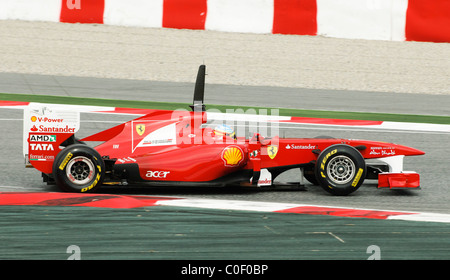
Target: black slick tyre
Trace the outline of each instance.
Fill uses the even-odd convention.
[[[312,184],[315,185],[319,185],[318,181],[317,180],[314,168],[314,166],[309,167],[309,166],[304,168],[304,178]]]
[[[82,144],[74,144],[63,149],[57,156],[53,164],[53,176],[58,187],[64,191],[81,193],[86,192],[93,192],[101,186],[105,175],[105,165],[99,153],[94,149]]]
[[[321,187],[328,192],[334,195],[347,195],[357,190],[362,184],[366,176],[366,165],[363,157],[358,150],[350,146],[343,144],[337,144],[329,147],[322,151],[318,157],[315,168],[316,179]]]

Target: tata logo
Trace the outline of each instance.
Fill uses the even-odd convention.
[[[56,142],[56,135],[30,135],[30,142]]]
[[[51,144],[30,144],[30,147],[32,151],[53,151],[54,149],[53,145]]]
[[[170,172],[171,171],[147,171],[146,176],[148,178],[166,178],[167,176]]]

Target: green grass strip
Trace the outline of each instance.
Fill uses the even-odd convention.
[[[314,110],[296,109],[244,106],[224,105],[206,104],[207,109],[215,109],[225,113],[228,110],[241,110],[247,114],[250,109],[255,110],[257,114],[261,109],[266,109],[268,114],[271,114],[270,109],[279,109],[279,115],[285,116],[320,118],[345,119],[383,121],[404,122],[446,124],[450,124],[450,116],[417,115],[407,114],[374,113],[366,112],[346,112],[336,111]],[[16,94],[0,93],[0,100],[9,101],[34,102],[59,104],[95,106],[116,107],[128,108],[149,109],[169,110],[184,109],[189,109],[189,104],[183,103],[156,102],[152,101],[140,101],[94,98],[76,97],[58,96],[42,95]]]

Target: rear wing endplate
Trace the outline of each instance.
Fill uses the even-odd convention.
[[[76,110],[70,110],[66,107],[51,104],[35,103],[31,103],[24,110],[23,133],[23,155],[25,159],[25,165],[29,167],[33,166],[41,171],[45,173],[51,172],[51,166],[56,156],[63,147],[59,147],[62,143],[79,130],[80,126],[80,113]]]

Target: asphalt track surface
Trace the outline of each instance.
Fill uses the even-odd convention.
[[[282,87],[225,85],[226,84],[212,84],[208,82],[209,77],[207,64],[205,103],[210,104],[241,105],[246,106],[292,108],[301,109],[359,112],[372,112],[406,114],[450,116],[450,110],[447,105],[450,101],[450,95],[419,94],[338,90]],[[80,77],[11,73],[0,73],[0,92],[9,93],[36,94],[78,97],[89,97],[115,99],[157,101],[181,103],[191,103],[194,84],[197,68],[192,68],[192,83],[151,81],[143,80],[115,79]]]
[[[66,257],[65,247],[71,244],[85,244],[84,258],[220,259],[367,259],[366,248],[373,244],[381,247],[385,258],[402,259],[449,259],[449,224],[382,221],[365,221],[359,219],[328,217],[276,216],[234,211],[227,212],[191,209],[152,208],[135,211],[114,211],[95,209],[17,208],[4,205],[1,216],[13,218],[18,223],[7,227],[8,221],[2,218],[3,228],[0,237],[5,241],[0,256],[4,259],[19,258],[58,259]],[[426,152],[425,156],[405,158],[405,170],[414,170],[421,174],[421,190],[411,191],[376,190],[376,181],[366,181],[358,191],[347,197],[330,196],[320,188],[307,184],[305,190],[280,189],[274,190],[211,188],[174,188],[108,187],[100,191],[109,194],[140,194],[152,196],[169,196],[295,203],[377,209],[441,213],[450,214],[448,186],[450,160],[448,156],[449,135],[437,133],[363,131],[344,129],[317,130],[296,125],[280,126],[281,134],[291,137],[314,137],[320,135],[392,142],[421,149]],[[434,95],[343,92],[281,88],[208,85],[205,99],[206,103],[275,106],[314,109],[448,115],[449,96],[432,96]],[[191,103],[193,83],[172,83],[13,74],[0,74],[1,92],[64,95],[181,102]],[[2,152],[1,171],[1,191],[58,191],[56,187],[44,185],[37,170],[24,168],[22,154],[22,114],[20,110],[2,109],[0,113]],[[130,116],[82,114],[80,138],[130,119]],[[123,222],[133,228],[140,228],[135,234],[118,229],[115,235],[106,237],[107,242],[118,245],[115,249],[107,250],[94,246],[90,238],[95,238],[96,234],[86,234],[97,229],[92,223],[107,226],[108,222],[119,224]],[[141,239],[146,230],[131,218],[148,217],[148,223],[171,230],[154,231],[153,240],[165,240],[158,250]],[[258,242],[250,242],[242,236],[252,235],[255,231],[264,235],[254,235],[264,241],[276,239],[266,250],[258,249]],[[242,228],[232,233],[224,228],[212,228],[222,222]],[[23,226],[38,220],[49,227],[27,225],[30,234],[23,233]],[[181,244],[189,244],[192,248],[169,250],[180,245],[174,241],[181,236]],[[83,238],[76,234],[77,225],[83,225],[87,220]],[[48,241],[48,235],[56,234],[55,244]],[[282,178],[289,181],[298,174],[291,173]],[[196,231],[195,224],[200,236],[194,237],[187,233]],[[128,248],[123,242],[123,234],[127,234]],[[236,243],[223,241],[209,242],[234,238]],[[173,99],[177,92],[182,92],[182,98]],[[274,255],[273,248],[285,248]],[[146,216],[142,213],[160,215],[160,220],[152,215]],[[337,231],[345,236],[337,235],[345,244],[335,237]],[[47,246],[30,245],[44,242]],[[274,223],[259,223],[260,219]],[[137,250],[141,245],[149,250]],[[68,240],[63,237],[70,232]],[[295,235],[299,229],[303,234]],[[263,92],[265,97],[256,94]]]

